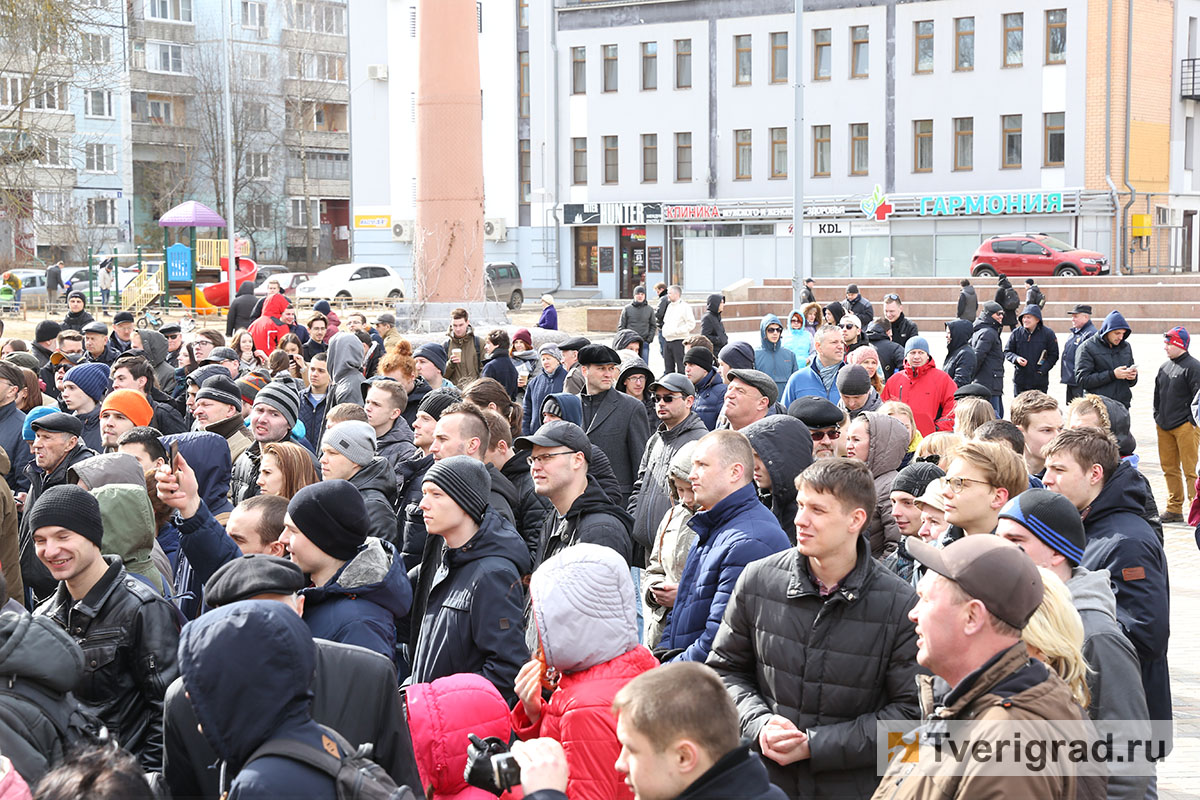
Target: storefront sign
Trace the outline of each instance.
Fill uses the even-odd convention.
[[[963,215],[973,216],[1013,214],[1041,214],[1064,213],[1063,192],[1023,193],[975,195],[950,195],[924,196],[919,199],[919,216]]]
[[[567,225],[632,225],[661,224],[663,220],[662,203],[622,203],[604,202],[604,203],[564,204],[564,219]]]
[[[388,214],[356,214],[354,217],[354,229],[390,229],[391,225],[391,216]]]
[[[665,221],[732,221],[770,219],[790,219],[793,215],[793,206],[725,206],[709,203],[708,204],[664,205],[662,209],[662,216]],[[845,215],[845,206],[840,205],[806,206],[805,217],[840,217]]]

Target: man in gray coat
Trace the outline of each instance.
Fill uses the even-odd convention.
[[[1087,540],[1080,514],[1065,496],[1043,489],[1029,489],[1009,501],[1000,512],[996,533],[1021,547],[1037,565],[1055,574],[1068,588],[1074,605],[1082,620],[1084,632],[1083,653],[1088,666],[1087,683],[1092,698],[1087,714],[1094,720],[1148,720],[1149,716],[1137,653],[1116,620],[1116,603],[1107,570],[1090,571],[1079,566]],[[1115,774],[1108,777],[1108,798],[1141,798],[1145,796],[1150,776]]]
[[[583,428],[591,443],[600,448],[609,458],[620,488],[620,497],[615,500],[622,508],[627,507],[650,433],[649,424],[644,407],[638,400],[613,388],[619,372],[620,356],[611,348],[603,345],[589,344],[579,350],[578,359],[586,386],[586,393],[581,396],[583,415]]]
[[[660,424],[647,443],[638,471],[628,509],[634,517],[633,540],[650,553],[661,520],[671,507],[669,480],[670,463],[683,446],[704,436],[708,431],[702,420],[692,409],[695,398],[695,389],[690,380],[678,373],[669,373],[647,388],[655,400],[655,408]]]

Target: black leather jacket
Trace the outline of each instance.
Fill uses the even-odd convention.
[[[75,692],[79,700],[105,723],[112,738],[136,756],[145,771],[161,771],[163,754],[163,699],[168,685],[179,675],[177,650],[179,630],[175,608],[143,581],[127,573],[118,556],[103,556],[109,565],[107,572],[84,598],[74,602],[64,582],[34,613],[51,617],[81,646],[84,656],[84,675]]]

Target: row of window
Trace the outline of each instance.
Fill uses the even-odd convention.
[[[1024,13],[1001,14],[1002,27],[1003,67],[1018,67],[1024,64]],[[1045,11],[1045,64],[1063,64],[1066,57],[1066,9]],[[954,70],[969,71],[975,67],[975,17],[963,17],[954,19]],[[922,74],[934,72],[934,20],[922,20],[914,23],[914,73]],[[849,27],[850,78],[869,78],[870,25]],[[753,83],[753,37],[748,33],[733,36],[733,85],[747,86]],[[813,29],[813,56],[812,79],[817,81],[828,80],[832,77],[832,29]],[[767,35],[770,52],[770,83],[786,83],[789,79],[788,32],[773,32]],[[678,89],[690,88],[692,84],[692,39],[676,39],[674,43],[674,86]],[[658,88],[658,41],[640,43],[640,88],[648,92]],[[602,92],[618,92],[618,44],[602,45]],[[571,90],[573,94],[586,94],[586,46],[571,47]]]
[[[70,192],[38,192],[35,197],[34,216],[35,222],[39,224],[59,224],[72,222],[73,212],[72,196]],[[111,198],[94,197],[87,199],[82,210],[87,225],[97,227],[110,227],[118,224],[116,200]]]
[[[61,137],[50,134],[36,134],[35,141],[37,152],[35,163],[44,167],[72,167],[70,137]],[[84,171],[92,173],[114,173],[116,169],[115,146],[111,144],[90,142],[83,145],[84,163]]]
[[[1023,148],[1023,114],[1000,116],[1000,166],[1004,169],[1018,169],[1024,165]],[[1065,166],[1065,112],[1043,113],[1042,166],[1049,168]],[[974,168],[974,144],[975,122],[973,116],[952,119],[952,170],[969,171]],[[913,155],[912,170],[917,173],[930,172],[934,170],[933,119],[913,120]],[[869,173],[869,123],[851,123],[849,127],[849,175],[865,175]],[[831,173],[831,125],[813,125],[812,130],[812,177],[829,177]]]
[[[326,34],[343,35],[345,31],[345,6],[334,3],[293,0],[287,7],[287,27],[299,30]],[[188,23],[193,22],[193,0],[146,0],[146,18],[154,20]],[[267,23],[267,2],[263,0],[240,0],[241,26],[248,29],[264,29]],[[90,0],[91,5],[107,7],[107,0]]]
[[[769,128],[769,178],[774,179],[788,178],[788,128]],[[693,148],[691,132],[675,132],[673,136],[674,153],[673,164],[675,182],[690,182],[693,178]],[[753,132],[748,129],[733,130],[734,152],[734,180],[749,180],[753,179],[752,164]],[[659,138],[657,134],[642,134],[640,138],[641,150],[641,183],[656,183],[659,178]],[[603,184],[616,184],[619,180],[619,137],[614,135],[602,136],[603,158]],[[588,180],[588,141],[586,137],[572,138],[572,184],[585,185]]]

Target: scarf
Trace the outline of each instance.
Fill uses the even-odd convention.
[[[840,362],[828,367],[823,366],[818,358],[814,363],[821,380],[827,392],[832,387],[836,379],[836,375],[843,364]]]

